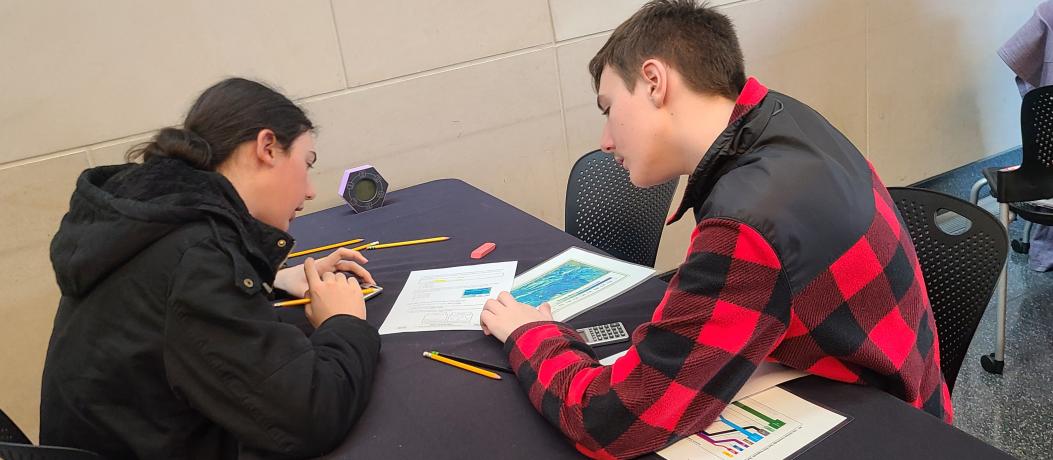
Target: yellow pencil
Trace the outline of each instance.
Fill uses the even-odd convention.
[[[301,298],[303,299],[298,299],[279,302],[273,304],[274,307],[287,307],[303,305],[310,303],[310,298]],[[375,288],[366,288],[362,290],[362,294],[367,295],[375,291]]]
[[[444,241],[449,239],[449,237],[442,236],[444,237],[438,237],[407,241],[387,243],[373,245],[367,248],[371,250],[418,244],[430,243],[435,242]]]
[[[336,243],[316,248],[290,253],[288,257],[291,258],[313,253],[327,250],[361,242],[364,240],[360,238],[337,243]]]
[[[426,351],[422,353],[424,357],[444,363],[458,368],[484,376],[492,379],[501,380],[501,376],[496,373],[463,363],[441,356],[430,353]]]
[[[369,249],[369,248],[378,244],[379,244],[379,241],[373,241],[373,242],[361,245],[351,249],[354,251],[360,251],[365,249]]]

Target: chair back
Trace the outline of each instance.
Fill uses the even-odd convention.
[[[567,188],[565,212],[565,226],[566,232],[620,259],[646,266],[654,266],[665,221],[679,178],[651,188],[639,188],[630,183],[628,171],[616,163],[611,155],[598,150],[587,154],[577,161],[571,171]]]
[[[1021,107],[1021,123],[1022,159],[1019,168],[1010,169],[986,168],[984,174],[991,186],[991,194],[1003,203],[1013,203],[1053,198],[1053,86],[1044,86],[1032,90],[1024,96]]]
[[[888,189],[905,223],[916,250],[936,323],[942,371],[949,390],[953,388],[967,351],[984,312],[989,303],[1006,260],[1008,245],[1007,231],[994,216],[978,206],[949,195],[925,189],[892,187]]]
[[[1053,174],[1053,86],[1044,86],[1028,92],[1023,99],[1021,110],[1021,127],[1023,156],[1022,157],[1021,169],[1029,171],[1043,171],[1045,175]]]
[[[0,442],[16,443],[21,444],[30,444],[31,442],[28,438],[14,422],[0,409]]]
[[[0,442],[0,459],[7,460],[104,460],[101,456],[92,452],[84,450],[72,448],[47,446],[35,446],[27,444]]]

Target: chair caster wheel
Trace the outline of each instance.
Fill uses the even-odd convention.
[[[1029,252],[1030,243],[1026,243],[1020,240],[1015,239],[1011,241],[1011,246],[1014,251],[1018,253],[1025,254]]]
[[[1004,361],[995,360],[995,353],[990,353],[990,354],[982,356],[980,360],[983,369],[989,373],[1003,375]]]

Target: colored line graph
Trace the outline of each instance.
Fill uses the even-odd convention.
[[[684,438],[657,452],[663,458],[673,460],[782,460],[793,457],[799,452],[848,421],[847,417],[823,408],[778,387],[774,387],[727,405],[717,418],[704,429]]]
[[[801,427],[800,423],[783,415],[764,405],[747,398],[746,400],[734,402],[727,407],[714,423],[697,434],[700,447],[717,458],[749,459],[762,450],[759,444],[770,445]]]

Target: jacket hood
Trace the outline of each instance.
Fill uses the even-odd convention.
[[[51,245],[51,259],[62,295],[79,296],[88,292],[100,281],[148,247],[175,230],[190,223],[210,221],[214,227],[220,225],[234,228],[241,237],[242,246],[253,265],[267,267],[273,272],[286,255],[272,251],[268,254],[260,249],[262,241],[280,238],[293,242],[285,233],[256,220],[251,216],[232,184],[221,174],[196,169],[179,159],[155,158],[145,163],[98,167],[86,170],[78,178],[68,213],[64,216]]]

